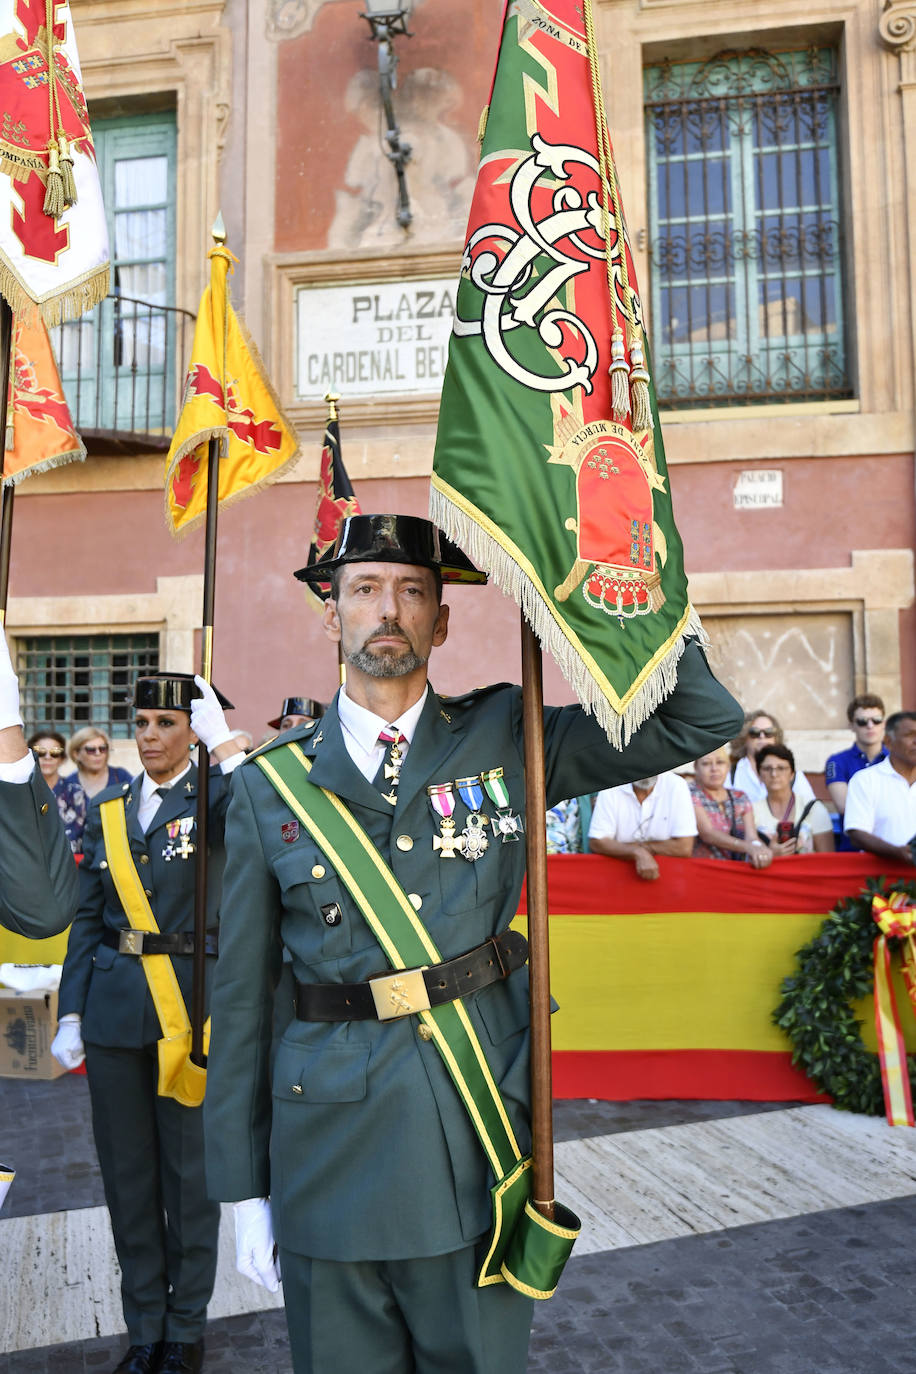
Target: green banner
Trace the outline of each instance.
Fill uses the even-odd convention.
[[[689,603],[681,543],[676,529],[635,274],[603,110],[589,0],[510,0],[506,13],[457,296],[457,311],[443,391],[432,481],[430,516],[518,602],[580,699],[620,747],[673,688],[685,635],[700,629]]]

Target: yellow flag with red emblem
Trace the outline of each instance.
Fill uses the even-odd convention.
[[[207,499],[208,444],[211,438],[221,440],[218,499],[221,505],[245,496],[274,481],[298,459],[300,448],[294,429],[284,416],[255,348],[234,311],[229,298],[227,278],[234,258],[224,246],[210,250],[211,280],[202,297],[196,324],[191,361],[186,378],[182,408],[166,461],[166,519],[171,532],[181,536],[205,520]]]
[[[84,461],[86,450],[75,429],[61,383],[57,364],[47,328],[38,311],[30,315],[14,315],[12,363],[8,394],[7,425],[2,466],[3,484],[15,484],[30,476],[73,461]]]

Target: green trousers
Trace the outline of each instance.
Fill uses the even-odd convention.
[[[479,1247],[471,1246],[440,1256],[397,1261],[336,1262],[312,1259],[281,1249],[280,1263],[294,1374],[525,1374],[534,1302],[503,1284],[480,1289],[475,1286]]]
[[[158,1069],[155,1045],[133,1050],[112,1048],[86,1043],[86,1067],[91,1099],[93,1128],[117,1255],[122,1271],[122,1305],[131,1345],[163,1340],[195,1342],[203,1335],[207,1308],[215,1279],[220,1206],[207,1198],[204,1165],[203,1114],[199,1108],[187,1108],[156,1093]]]

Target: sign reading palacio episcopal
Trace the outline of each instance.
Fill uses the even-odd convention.
[[[299,287],[296,301],[297,339],[296,392],[300,401],[320,401],[329,390],[346,393],[347,399],[438,394],[441,390],[454,314],[455,279],[451,277],[397,282],[365,283],[326,287]]]

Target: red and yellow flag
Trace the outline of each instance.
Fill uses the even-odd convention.
[[[171,532],[183,535],[205,519],[207,499],[207,444],[212,437],[223,441],[219,467],[219,502],[224,505],[273,482],[299,458],[299,444],[294,429],[284,417],[256,350],[231,305],[226,281],[233,257],[223,246],[210,250],[211,282],[202,295],[195,331],[191,360],[186,379],[182,408],[166,461],[166,519]]]
[[[322,451],[316,503],[314,534],[307,561],[309,565],[322,558],[335,542],[344,519],[362,513],[341,457],[339,418],[334,397],[328,396],[331,411],[326,426]],[[315,609],[321,612],[330,594],[330,582],[312,587],[306,584],[306,594]]]
[[[9,388],[6,440],[2,471],[3,485],[15,484],[34,474],[77,460],[84,461],[87,452],[75,430],[61,384],[57,365],[48,332],[39,314],[35,312],[30,319],[14,316],[13,358]]]

